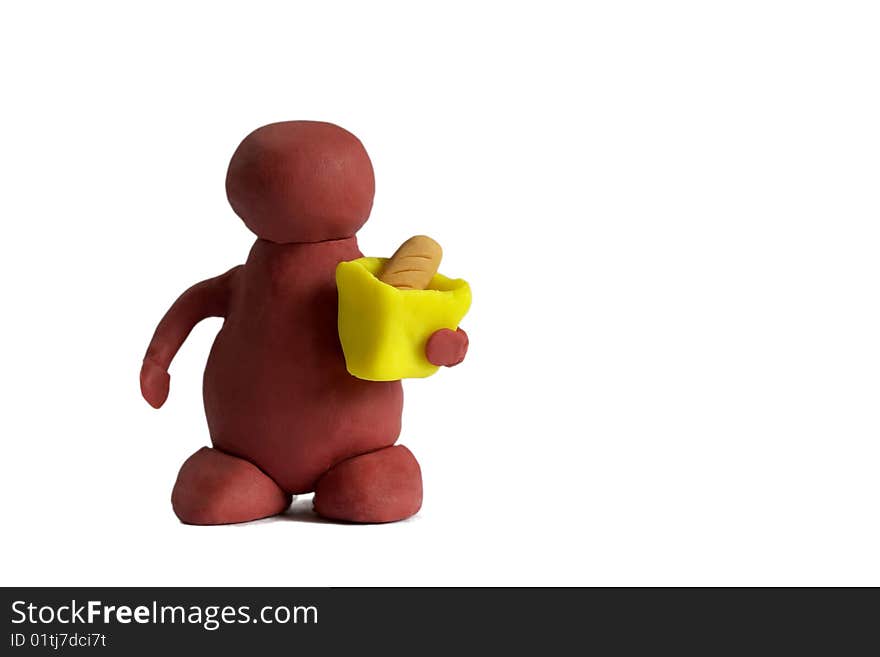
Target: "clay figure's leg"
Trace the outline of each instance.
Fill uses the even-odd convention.
[[[250,462],[211,448],[204,447],[188,458],[181,467],[172,494],[172,506],[179,519],[186,524],[205,525],[228,524],[248,521],[279,514],[290,506],[291,496],[280,489],[271,478]]]
[[[422,481],[420,468],[414,456],[405,446],[393,446],[350,458],[335,465],[319,479],[315,489],[314,506],[317,513],[327,518],[364,523],[380,523],[401,520],[414,515],[420,508],[422,500]]]

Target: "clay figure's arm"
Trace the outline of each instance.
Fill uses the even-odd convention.
[[[451,367],[462,362],[468,350],[469,340],[466,332],[459,328],[454,331],[450,329],[442,329],[433,333],[428,340],[426,346],[426,359],[434,365]]]
[[[145,355],[140,374],[140,384],[143,397],[154,409],[163,406],[168,394],[170,381],[168,369],[173,358],[196,324],[207,317],[226,317],[234,278],[240,265],[219,276],[197,283],[185,291],[173,304],[158,324]]]

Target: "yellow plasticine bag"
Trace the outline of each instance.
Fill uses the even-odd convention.
[[[336,282],[339,295],[338,308],[338,330],[348,372],[358,378],[374,381],[387,381],[405,378],[422,378],[434,374],[438,368],[426,359],[425,348],[428,338],[436,331],[444,328],[455,329],[470,307],[471,293],[468,283],[461,279],[450,279],[440,274],[435,274],[426,290],[402,290],[382,282],[377,277],[387,259],[383,258],[364,257],[356,260],[339,263],[336,270]]]

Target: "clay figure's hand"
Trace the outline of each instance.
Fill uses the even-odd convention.
[[[147,348],[140,374],[140,384],[142,395],[151,406],[158,409],[163,405],[168,396],[170,380],[168,369],[174,357],[196,324],[207,317],[226,317],[233,282],[242,266],[240,265],[219,276],[198,283],[190,287],[175,301],[159,323]]]
[[[434,365],[451,367],[462,362],[467,352],[469,341],[467,334],[460,328],[454,331],[450,329],[442,329],[433,333],[428,340],[426,346],[426,359]]]
[[[140,384],[142,395],[147,402],[153,407],[158,409],[163,405],[168,396],[170,381],[170,377],[167,371],[149,357],[144,359],[140,374]]]

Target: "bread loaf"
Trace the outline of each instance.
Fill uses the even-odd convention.
[[[442,257],[442,249],[438,243],[429,237],[420,235],[406,240],[386,263],[378,278],[382,282],[400,289],[421,290],[427,288],[431,280],[438,270]]]

